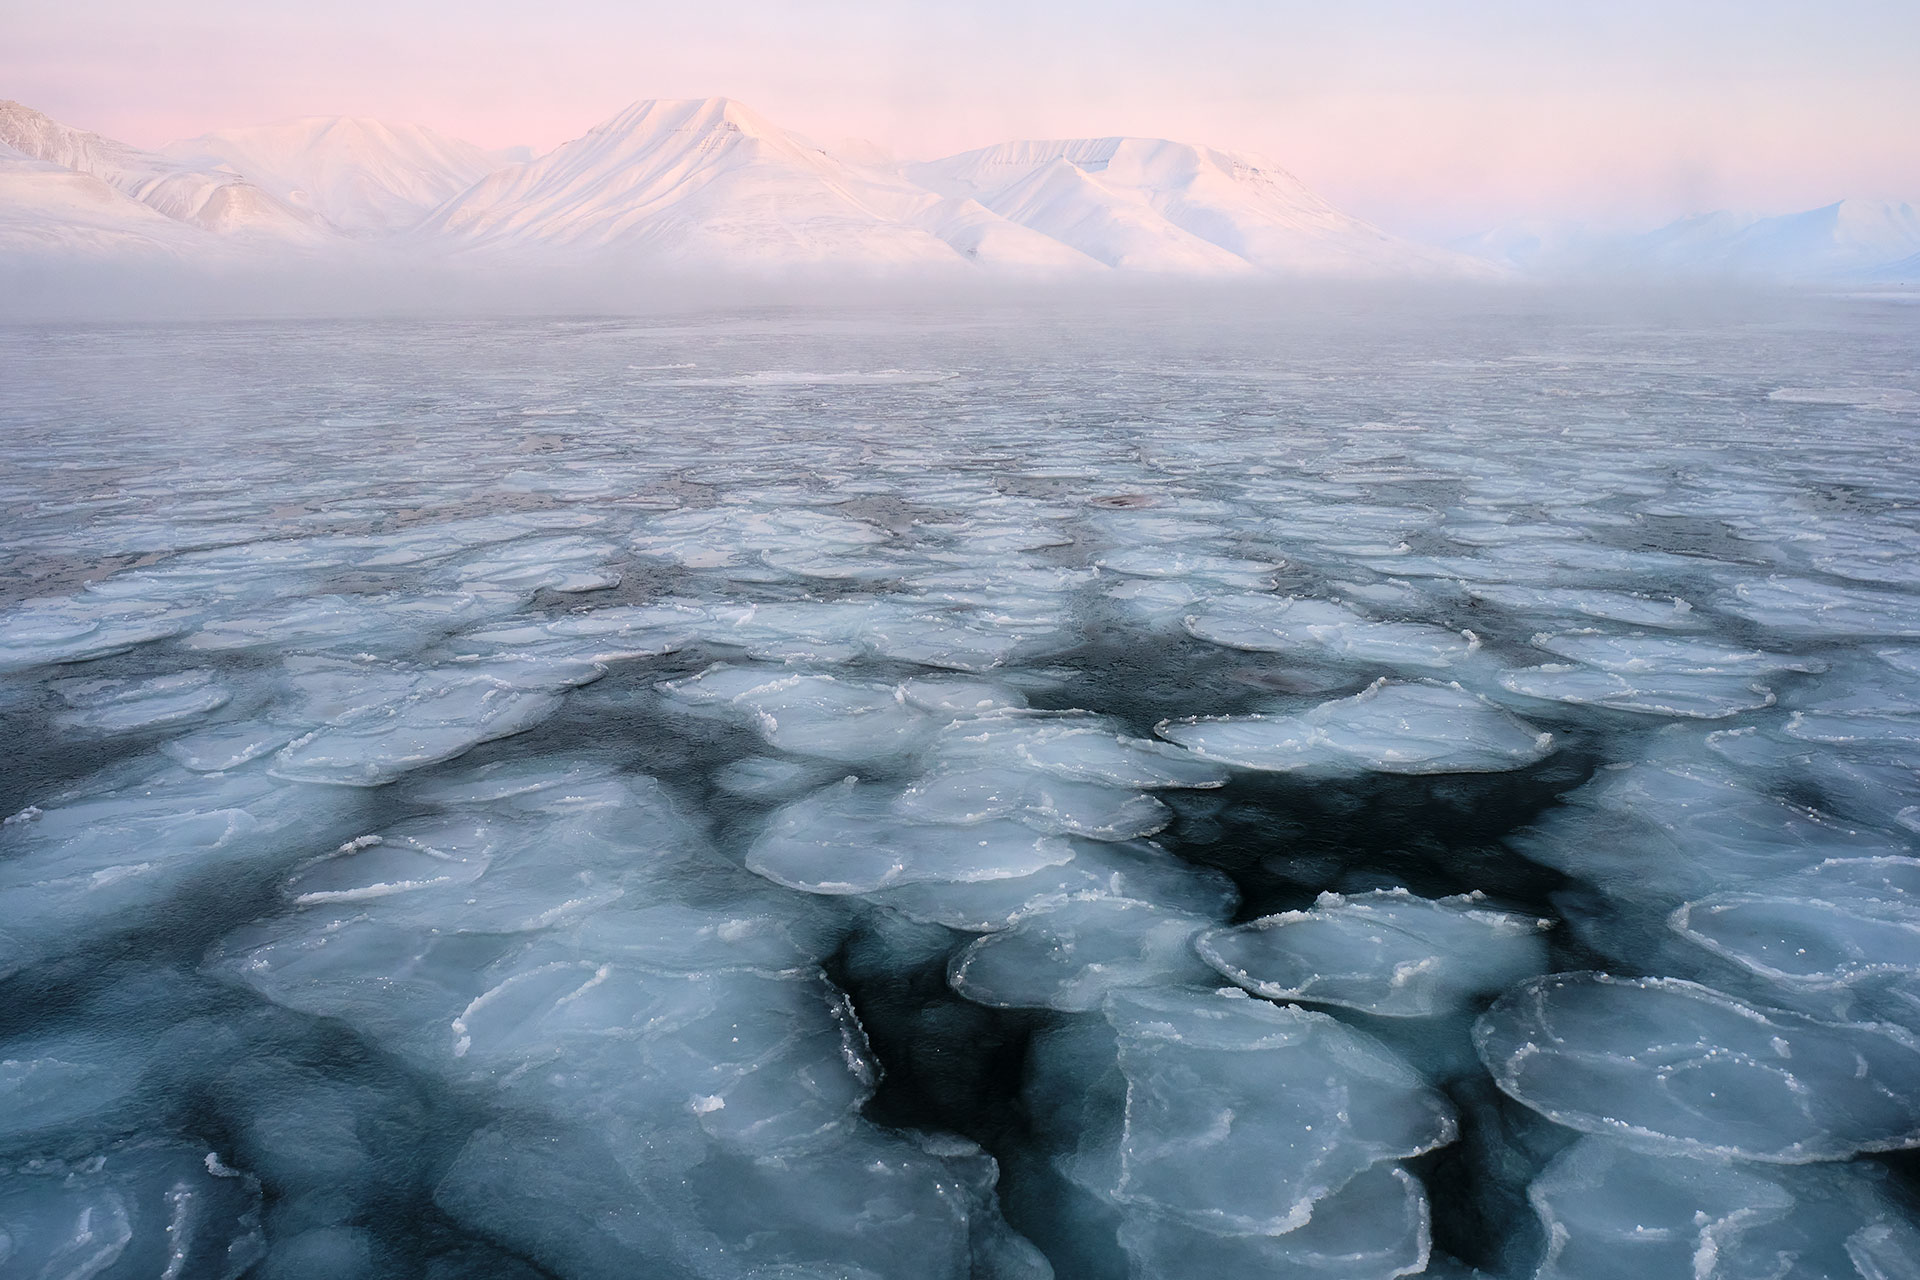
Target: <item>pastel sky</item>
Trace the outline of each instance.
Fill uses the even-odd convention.
[[[133,144],[155,145],[219,127],[325,113],[417,122],[489,146],[562,143],[637,98],[730,95],[823,144],[864,137],[905,158],[930,157],[1010,138],[1126,133],[1162,136],[1255,152],[1280,163],[1350,210],[1402,231],[1450,235],[1523,216],[1642,223],[1718,206],[1781,212],[1849,196],[1920,201],[1920,0],[1492,0],[1301,3],[1294,0],[731,0],[666,4],[645,0],[329,0],[20,0],[0,52],[0,94]]]

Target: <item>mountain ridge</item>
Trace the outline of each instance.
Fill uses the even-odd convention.
[[[182,163],[88,131],[73,128],[12,100],[0,100],[0,140],[23,154],[93,178],[169,218],[221,235],[312,242],[330,231],[323,222],[292,209],[240,174]]]
[[[383,235],[411,229],[431,211],[509,161],[501,155],[419,125],[395,124],[353,116],[314,116],[268,125],[215,131],[163,147],[159,154],[190,164],[232,169],[293,208],[316,214],[337,229],[352,235]]]
[[[217,130],[151,152],[65,124],[16,102],[0,101],[0,247],[10,260],[160,253],[187,263],[356,261],[466,269],[501,260],[536,269],[542,261],[643,271],[962,273],[971,270],[1041,276],[1122,274],[1182,278],[1342,277],[1475,279],[1576,277],[1755,277],[1796,283],[1910,281],[1920,260],[1920,212],[1902,203],[1848,200],[1781,216],[1711,211],[1639,233],[1595,232],[1560,224],[1510,224],[1444,247],[1416,243],[1344,212],[1279,165],[1245,152],[1137,135],[1015,140],[922,162],[897,163],[869,143],[822,147],[730,98],[640,99],[548,152],[492,151],[424,127],[350,116],[308,116],[278,124]]]

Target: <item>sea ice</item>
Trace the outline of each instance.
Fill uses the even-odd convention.
[[[746,856],[748,867],[776,883],[813,893],[856,894],[914,882],[972,882],[1016,878],[1071,860],[1073,848],[1057,837],[1043,836],[1024,824],[1000,818],[964,825],[933,824],[901,812],[899,793],[850,778],[786,805],[774,813]]]
[[[453,1279],[892,1280],[1473,1277],[1555,1280],[1920,1280],[1904,1152],[1920,1140],[1920,545],[1911,423],[1878,407],[1766,397],[1767,387],[1892,388],[1911,376],[1910,319],[1878,301],[1824,299],[1805,322],[1787,299],[1759,329],[1446,310],[1424,299],[1395,326],[1280,310],[1207,321],[1178,343],[1125,307],[1011,323],[723,307],[724,315],[376,325],[0,327],[10,461],[0,485],[0,711],[9,732],[0,879],[0,1273]],[[1081,193],[1189,153],[1089,143],[1055,157]],[[695,115],[751,151],[753,118],[686,104],[650,108],[659,139]],[[946,196],[909,217],[977,237],[987,211]]]
[[[1164,910],[1151,904],[1118,897],[1090,896],[1049,903],[1012,919],[1008,928],[979,938],[955,954],[948,973],[952,988],[968,999],[989,1006],[1087,1011],[1098,1007],[1107,992],[1123,988],[1182,986],[1206,980],[1209,971],[1192,952],[1193,936],[1210,922],[1204,917]]]
[[[292,742],[275,755],[272,771],[276,776],[294,780],[354,786],[380,786],[409,771],[456,757],[478,744],[525,731],[554,713],[561,701],[553,693],[453,668],[423,675],[399,699],[356,708]]]
[[[1657,716],[1699,719],[1722,719],[1775,704],[1776,696],[1771,689],[1742,676],[1674,674],[1662,672],[1634,673],[1565,664],[1545,664],[1506,673],[1499,682],[1509,692],[1536,699]]]
[[[81,679],[62,682],[58,687],[72,710],[59,719],[70,727],[94,732],[123,733],[167,726],[194,719],[227,705],[232,694],[211,670],[197,669],[144,679]]]
[[[1355,663],[1442,669],[1458,665],[1480,649],[1476,636],[1419,623],[1374,621],[1335,603],[1304,598],[1266,595],[1212,597],[1186,619],[1187,629],[1197,637],[1234,648],[1275,652],[1306,652]]]
[[[1525,855],[1598,887],[1620,902],[1665,902],[1668,911],[1680,902],[1746,881],[1795,872],[1831,858],[1888,856],[1906,853],[1906,841],[1857,827],[1751,787],[1740,771],[1694,761],[1696,738],[1677,736],[1654,743],[1643,760],[1598,772],[1531,827],[1508,838]]]
[[[1626,979],[1591,972],[1538,977],[1509,990],[1475,1025],[1475,1045],[1502,1091],[1558,1123],[1661,1154],[1691,1154],[1793,1164],[1920,1145],[1920,1041],[1895,1027],[1828,1023],[1791,1013],[1764,1010],[1691,982],[1667,978]]]
[[[1410,1156],[1451,1141],[1456,1132],[1452,1107],[1382,1045],[1324,1015],[1255,1000],[1239,992],[1121,991],[1107,998],[1107,1017],[1118,1035],[1119,1064],[1126,1082],[1126,1100],[1111,1196],[1221,1235],[1272,1235],[1307,1225],[1316,1206],[1381,1161]]]
[[[82,598],[28,601],[0,619],[0,669],[87,661],[123,652],[141,644],[175,635],[192,625],[193,615],[163,602],[135,600],[119,603]]]
[[[1383,677],[1359,695],[1322,704],[1305,714],[1210,717],[1160,723],[1155,732],[1204,758],[1261,771],[1285,772],[1304,769],[1334,772],[1371,771],[1410,774],[1494,772],[1524,767],[1545,757],[1552,749],[1552,735],[1537,731],[1499,708],[1453,685],[1392,682]]]
[[[1430,1211],[1425,1191],[1417,1179],[1391,1162],[1382,1162],[1363,1171],[1344,1187],[1317,1202],[1306,1224],[1280,1234],[1223,1234],[1168,1217],[1144,1213],[1130,1216],[1117,1233],[1139,1280],[1178,1280],[1195,1275],[1264,1277],[1273,1280],[1383,1280],[1425,1272],[1430,1256]]]
[[[1920,973],[1920,858],[1885,857],[1830,860],[1796,874],[1714,894],[1679,906],[1670,918],[1671,926],[1683,936],[1764,977],[1790,987],[1833,988],[1876,976]]]
[[[1025,876],[965,883],[927,882],[884,889],[871,898],[913,920],[970,932],[989,932],[1010,927],[1016,919],[1066,899],[1100,896],[1150,903],[1166,910],[1217,919],[1229,914],[1240,896],[1230,880],[1219,872],[1193,865],[1148,841],[1121,842],[1073,840],[1073,858]]]
[[[150,1139],[129,1141],[89,1160],[39,1161],[0,1170],[0,1264],[16,1275],[37,1277],[152,1276],[236,1280],[265,1255],[259,1183],[248,1173],[225,1166],[214,1152],[187,1142]]]
[[[1863,1277],[1884,1280],[1910,1272],[1873,1269],[1875,1253],[1892,1260],[1888,1248],[1907,1251],[1899,1267],[1907,1267],[1920,1240],[1876,1166],[1768,1167],[1701,1159],[1671,1159],[1647,1155],[1598,1137],[1583,1137],[1560,1153],[1529,1186],[1528,1197],[1545,1230],[1546,1245],[1537,1280],[1633,1280],[1656,1275],[1692,1276],[1699,1280],[1727,1280],[1754,1275]]]
[[[1380,1016],[1427,1017],[1456,1011],[1480,995],[1491,994],[1546,968],[1548,921],[1486,908],[1480,895],[1423,900],[1400,888],[1348,896],[1323,892],[1310,910],[1287,912],[1200,934],[1195,947],[1208,964],[1240,986],[1266,998],[1349,1007]]]

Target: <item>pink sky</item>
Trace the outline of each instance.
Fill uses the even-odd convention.
[[[1847,197],[1920,200],[1920,5],[1908,0],[1646,2],[1440,5],[1384,0],[1344,8],[1271,0],[917,3],[912,0],[736,0],[722,7],[580,0],[549,13],[497,0],[292,5],[265,0],[153,5],[127,0],[71,0],[14,16],[0,59],[0,90],[60,119],[146,146],[221,127],[336,112],[417,122],[488,146],[558,144],[641,97],[736,96],[777,122],[828,144],[857,136],[914,159],[1014,138],[1126,133],[1166,136],[1260,153],[1295,171],[1339,204],[1401,230],[1449,234],[1527,215],[1645,222],[1716,206],[1781,212]]]

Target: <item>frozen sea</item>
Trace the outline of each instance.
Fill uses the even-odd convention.
[[[625,318],[0,328],[0,1274],[9,1277],[656,1277],[674,1280],[1374,1280],[1415,1274],[1556,1280],[1896,1280],[1920,1268],[1920,307],[1874,299],[1618,302],[1351,296],[1284,301],[1196,297],[1037,306],[762,307]]]

